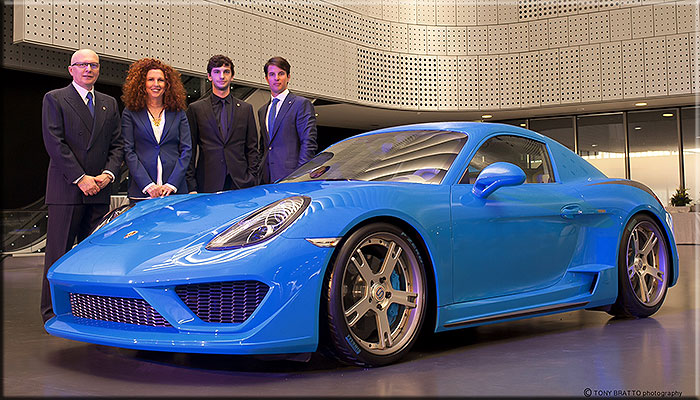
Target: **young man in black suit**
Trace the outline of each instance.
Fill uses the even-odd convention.
[[[187,114],[192,140],[192,155],[187,175],[187,184],[190,192],[213,192],[250,187],[257,183],[257,165],[259,156],[257,132],[252,106],[242,100],[236,98],[231,94],[230,86],[234,76],[234,67],[231,59],[223,55],[216,55],[210,58],[207,68],[208,78],[212,83],[212,94],[196,101],[188,107]]]
[[[45,201],[48,206],[48,222],[41,304],[41,311],[44,322],[54,316],[49,285],[45,275],[50,266],[71,248],[76,240],[81,241],[89,235],[109,209],[111,186],[119,172],[123,157],[123,141],[121,137],[119,112],[116,100],[112,97],[94,90],[94,85],[99,75],[99,58],[93,50],[81,49],[73,53],[68,70],[74,80],[67,87],[50,91],[44,96],[42,108],[42,130],[45,147],[50,157]]]

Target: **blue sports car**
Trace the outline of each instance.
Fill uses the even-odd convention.
[[[383,129],[355,136],[331,146],[279,183],[213,194],[177,195],[140,202],[132,208],[114,210],[94,233],[59,260],[48,273],[56,316],[44,325],[50,334],[65,338],[127,348],[179,352],[287,355],[326,350],[345,363],[375,367],[394,362],[407,353],[423,329],[434,332],[579,309],[597,309],[621,316],[648,317],[660,308],[668,289],[677,282],[679,264],[670,215],[649,188],[631,180],[611,179],[559,143],[529,130],[504,124],[455,122],[411,125]]]

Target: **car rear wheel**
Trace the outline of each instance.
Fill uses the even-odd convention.
[[[331,268],[326,290],[328,332],[331,351],[340,360],[349,364],[368,367],[385,365],[396,361],[406,354],[416,341],[426,313],[426,280],[424,266],[418,249],[406,233],[391,224],[376,223],[359,228],[345,240]]]
[[[617,301],[611,308],[610,313],[617,316],[647,317],[655,313],[660,307],[666,295],[670,270],[670,256],[666,237],[663,231],[655,221],[646,215],[636,215],[628,223],[623,233],[618,256],[619,290]]]

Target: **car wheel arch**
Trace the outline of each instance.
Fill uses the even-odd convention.
[[[325,286],[331,270],[335,262],[339,252],[346,240],[356,231],[365,226],[375,223],[385,223],[393,225],[405,232],[418,248],[424,266],[428,292],[425,320],[422,327],[422,331],[419,334],[419,342],[423,338],[435,332],[436,327],[437,309],[437,285],[433,260],[422,237],[416,229],[409,223],[399,218],[391,216],[376,216],[361,221],[348,229],[336,246],[333,253],[325,267],[323,281]],[[327,317],[327,311],[323,291],[319,291],[321,292],[318,300],[320,305],[319,310],[319,349],[324,349],[323,343],[329,339],[323,322]]]
[[[656,214],[646,209],[641,210],[638,210],[630,214],[626,220],[625,219],[621,225],[623,230],[624,230],[628,223],[637,216],[642,215],[649,217],[662,229],[665,236],[667,249],[670,255],[674,254],[671,244],[670,235],[667,227]],[[675,276],[677,271],[678,265],[675,261],[675,257],[671,257],[671,261],[669,265],[671,270],[669,274],[671,276]],[[620,247],[623,235],[623,231],[620,232],[618,239],[618,248]],[[619,254],[616,258],[616,266],[619,262]]]

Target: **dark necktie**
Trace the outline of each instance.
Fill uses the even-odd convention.
[[[276,106],[279,101],[279,99],[277,98],[273,98],[270,110],[268,116],[268,134],[271,141],[274,124],[276,115]]]
[[[226,98],[222,98],[221,101],[220,126],[221,124],[221,135],[223,140],[227,140],[226,139],[228,132],[228,113],[226,107],[226,102],[227,104]]]
[[[94,105],[92,100],[93,98],[93,96],[91,92],[88,92],[86,96],[87,100],[87,106],[92,116],[94,117]]]

